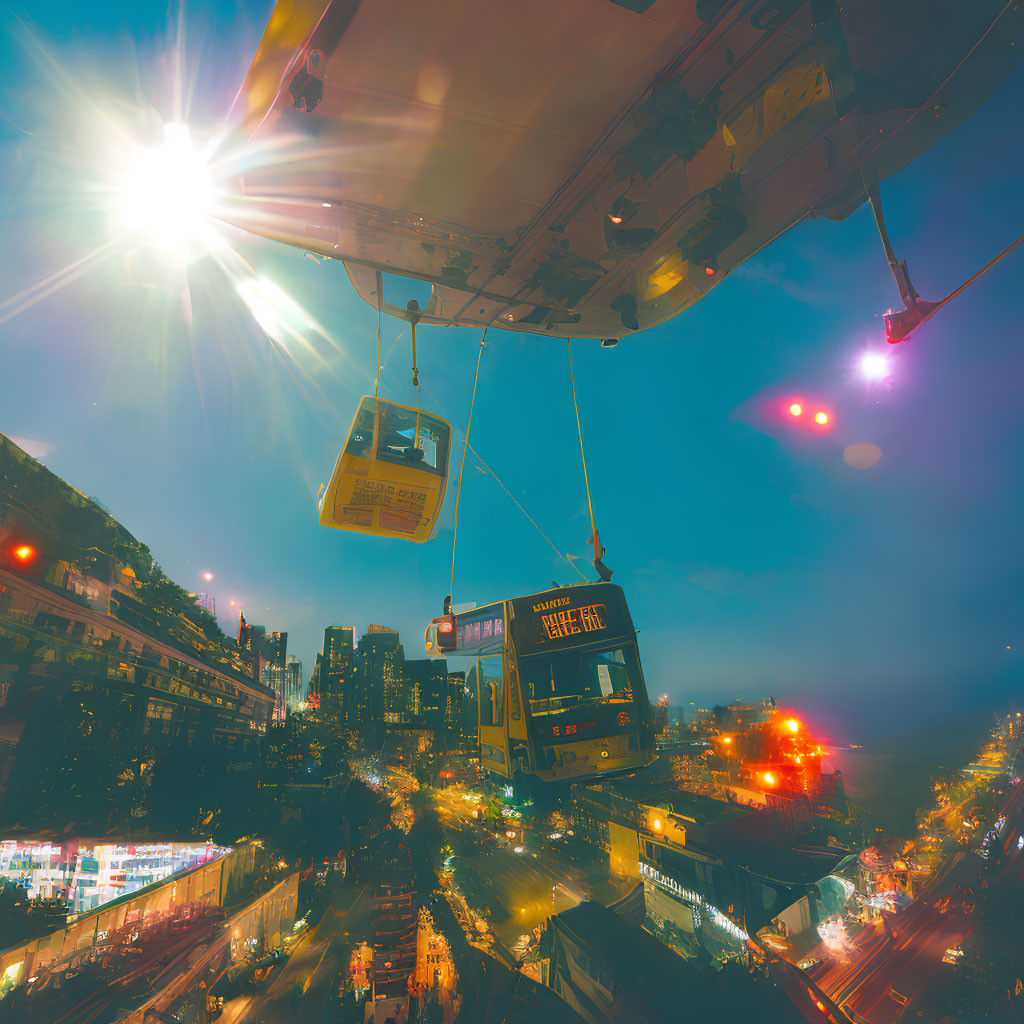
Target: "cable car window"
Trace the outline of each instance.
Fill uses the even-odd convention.
[[[639,665],[634,648],[625,647],[611,650],[582,652],[576,651],[557,652],[547,657],[523,658],[519,665],[520,676],[529,695],[530,711],[532,716],[556,713],[585,703],[630,704],[633,700],[632,678],[639,678]]]
[[[360,406],[345,450],[346,454],[367,458],[371,458],[372,450],[374,423],[374,415],[373,400],[364,399]]]
[[[445,476],[447,471],[451,432],[449,425],[441,418],[368,397],[361,403],[345,450],[346,454],[370,459],[373,451],[374,417],[375,405],[379,416],[376,456],[378,460],[411,467]]]
[[[434,417],[408,409],[381,405],[380,418],[376,456],[380,460],[431,470],[443,475],[447,472],[447,462],[450,439],[450,427]]]

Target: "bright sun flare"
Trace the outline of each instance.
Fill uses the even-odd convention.
[[[164,125],[164,140],[155,147],[135,147],[118,191],[117,211],[122,227],[162,254],[177,261],[186,260],[196,254],[195,250],[208,248],[216,236],[211,223],[215,194],[213,182],[205,153],[193,143],[187,125],[170,123]]]

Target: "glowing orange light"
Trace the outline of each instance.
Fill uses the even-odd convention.
[[[623,216],[614,214],[609,214],[608,217],[612,223],[617,225],[623,223]]]
[[[798,755],[795,759],[795,763],[798,765],[802,765],[802,758]]]
[[[799,731],[800,727],[800,722],[795,719],[789,719],[785,723],[790,732],[795,734]]]
[[[661,832],[662,828],[662,823],[660,818],[655,817],[652,821],[652,830],[656,832]]]
[[[827,414],[823,411],[819,411],[814,418],[816,423],[820,425],[825,425],[829,422],[829,418]]]
[[[776,784],[776,780],[773,774],[769,772],[765,772],[762,777],[764,784],[768,786],[773,786]]]
[[[13,553],[15,558],[21,562],[26,563],[32,560],[36,553],[34,548],[30,545],[25,544],[15,548]]]
[[[441,623],[438,628],[440,632],[444,633],[448,633],[452,632],[452,626],[451,622],[446,621]]]
[[[789,410],[790,414],[795,417],[802,415],[803,410],[801,405],[798,403],[794,403],[790,405]]]
[[[727,745],[732,743],[732,738],[728,736],[723,736],[722,739],[723,743]]]
[[[716,272],[715,268],[710,265],[705,265],[704,271],[707,276],[713,276]]]
[[[204,571],[202,574],[202,578],[207,582],[211,582],[214,578],[214,574],[209,571]]]

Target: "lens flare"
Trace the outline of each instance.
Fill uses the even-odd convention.
[[[797,417],[801,416],[803,411],[802,406],[798,403],[794,403],[789,406],[789,412],[791,416]]]
[[[869,381],[882,381],[890,375],[889,359],[885,354],[878,352],[868,352],[863,355],[860,361],[860,370],[863,377]]]
[[[117,215],[122,228],[161,254],[177,262],[185,262],[212,245],[217,237],[211,222],[214,205],[215,191],[207,154],[193,143],[188,126],[169,122],[164,125],[162,143],[152,147],[134,146],[123,178],[118,182]]]

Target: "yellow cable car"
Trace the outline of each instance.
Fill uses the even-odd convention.
[[[419,543],[428,541],[436,523],[446,489],[452,426],[443,418],[367,395],[361,401],[346,443],[339,456],[332,477],[320,496],[319,521],[321,525],[386,537],[404,538]]]
[[[655,753],[650,707],[640,663],[635,632],[621,587],[605,582],[564,587],[435,619],[427,631],[427,652],[474,657],[477,663],[468,676],[476,682],[481,766],[506,780],[530,776],[544,782],[584,782],[631,773],[653,762]]]

